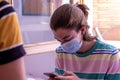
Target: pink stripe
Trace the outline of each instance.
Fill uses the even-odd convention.
[[[112,74],[113,73],[117,73],[115,72],[120,73],[120,60],[116,60],[118,61],[111,61],[110,65],[111,67],[108,72],[108,73]]]
[[[94,73],[101,73],[108,72],[109,67],[109,63],[110,64],[114,63],[112,61],[110,62],[107,60],[91,60],[87,61],[89,60],[84,61],[80,61],[67,59],[57,59],[56,62],[57,60],[57,65],[59,65],[58,68],[71,71],[76,72],[85,72],[89,73],[93,72]],[[118,71],[116,72],[120,72],[120,69],[117,68],[120,67],[120,62],[119,61],[115,61],[114,64],[116,65],[112,66],[112,70],[109,71],[109,73],[112,73]]]

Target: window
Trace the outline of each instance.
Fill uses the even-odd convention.
[[[22,4],[23,2],[23,13],[22,11],[23,15],[35,15],[48,16],[50,15],[50,0],[23,0]]]
[[[120,35],[120,14],[119,16],[120,12],[119,13],[120,9],[119,7],[120,7],[119,3],[120,5],[120,0],[93,0],[93,23],[94,27],[98,27],[100,31],[101,32],[104,39],[111,40],[120,40],[120,36],[116,36],[119,35]]]

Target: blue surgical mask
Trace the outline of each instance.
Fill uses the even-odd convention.
[[[69,53],[74,53],[78,51],[81,47],[82,45],[82,41],[80,42],[78,42],[76,38],[73,39],[63,44],[62,45],[63,51]]]

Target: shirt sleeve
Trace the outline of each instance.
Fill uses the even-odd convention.
[[[118,53],[111,56],[111,60],[109,66],[108,73],[106,77],[107,77],[107,80],[120,80],[120,52],[118,52]]]

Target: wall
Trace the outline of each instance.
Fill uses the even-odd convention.
[[[48,78],[44,75],[42,74],[45,72],[53,72],[55,67],[55,53],[54,52],[52,53],[46,53],[34,55],[26,56],[25,59],[25,63],[27,75],[29,77],[35,78],[39,80],[39,78],[41,78],[45,80],[46,79]]]
[[[22,0],[14,0],[14,7],[16,11],[18,16],[21,29],[23,37],[24,43],[28,43],[39,42],[51,40],[55,39],[53,37],[53,35],[49,27],[49,22],[50,16],[23,16],[22,13]]]
[[[92,34],[93,24],[93,0],[82,0],[84,1],[84,5],[85,4],[88,6],[89,10],[88,9],[89,14],[88,19],[88,24],[90,27],[89,31],[92,35],[93,33]]]

